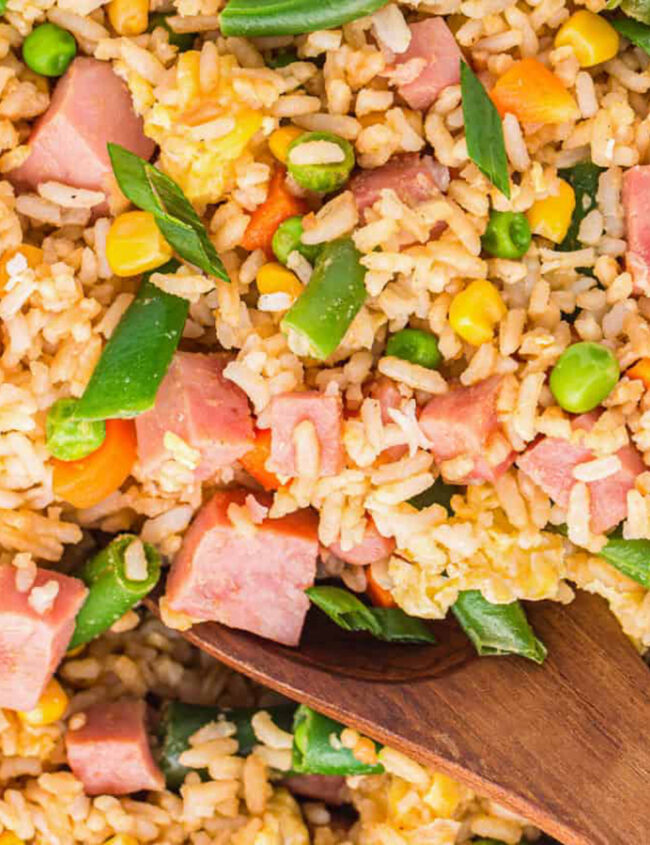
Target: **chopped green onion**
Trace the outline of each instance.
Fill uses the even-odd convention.
[[[438,504],[444,507],[451,516],[452,513],[451,500],[454,495],[463,495],[465,491],[465,487],[457,485],[450,485],[438,478],[430,487],[408,500],[408,503],[419,510]]]
[[[621,3],[616,0],[611,0],[607,4],[608,9],[620,8],[624,14],[645,24],[650,24],[650,9],[647,0],[621,0]],[[622,33],[627,37],[626,33]]]
[[[546,647],[535,635],[526,617],[524,609],[518,601],[507,604],[493,604],[487,601],[478,590],[462,591],[452,608],[453,613],[472,642],[480,656],[496,656],[510,654],[516,654],[541,664],[547,656]]]
[[[302,134],[289,145],[287,156],[287,167],[290,174],[299,186],[307,190],[322,193],[330,193],[338,190],[345,185],[355,164],[355,156],[354,149],[348,141],[341,137],[329,132],[311,132]],[[307,144],[317,144],[326,143],[339,148],[343,159],[337,162],[317,164],[305,163],[296,163],[299,149]]]
[[[515,260],[521,258],[528,250],[532,241],[530,225],[525,215],[519,212],[500,212],[493,209],[490,213],[490,218],[485,232],[481,239],[483,248],[491,255],[496,257]]]
[[[301,773],[346,776],[383,773],[384,767],[380,764],[365,764],[356,759],[351,750],[343,746],[340,736],[345,726],[313,710],[305,705],[301,705],[296,711],[293,728],[294,734],[292,767],[294,771]],[[378,751],[380,746],[375,744]]]
[[[386,5],[388,0],[231,0],[220,15],[220,26],[222,34],[226,36],[239,36],[250,38],[263,36],[294,35],[325,29],[337,28],[346,23],[371,14]]]
[[[511,195],[509,179],[508,166],[502,122],[497,110],[480,81],[465,62],[461,60],[461,81],[462,103],[468,155],[481,171],[508,199]]]
[[[90,590],[77,616],[74,633],[68,647],[71,650],[90,641],[110,628],[113,624],[138,603],[155,587],[159,579],[161,570],[161,559],[155,548],[147,543],[143,543],[147,566],[147,576],[142,580],[131,580],[126,573],[125,555],[129,546],[139,539],[133,535],[125,534],[117,537],[105,548],[84,564],[76,574]]]
[[[102,444],[106,436],[106,429],[104,420],[87,421],[74,418],[78,400],[70,399],[60,399],[51,406],[48,412],[46,422],[46,445],[49,451],[55,458],[65,461],[74,461],[85,457],[98,449]]]
[[[437,337],[432,333],[412,328],[406,328],[390,336],[387,342],[385,353],[388,356],[393,356],[430,369],[435,369],[440,365],[442,358],[439,350]]]
[[[275,52],[275,53],[266,60],[266,65],[270,68],[275,69],[285,67],[299,60],[297,53],[294,48],[285,48]]]
[[[165,29],[168,34],[168,39],[169,43],[177,47],[181,53],[193,48],[197,33],[177,33],[172,29],[167,20],[171,15],[162,13],[156,13],[149,16],[149,21],[148,32],[152,32],[158,27]]]
[[[310,280],[303,292],[286,314],[281,324],[284,331],[292,330],[307,344],[313,357],[324,360],[336,350],[353,320],[365,301],[367,293],[364,282],[366,270],[360,262],[361,255],[350,238],[341,238],[326,244],[320,253]]]
[[[251,720],[260,708],[247,708],[227,709],[189,704],[178,701],[169,701],[165,706],[159,728],[159,744],[158,763],[165,777],[167,788],[176,792],[180,789],[186,776],[191,770],[181,764],[179,758],[189,747],[189,738],[207,723],[226,721],[234,723],[236,730],[235,737],[238,743],[238,756],[247,757],[258,742],[252,727]],[[269,714],[273,722],[282,730],[291,731],[296,705],[289,704],[264,708]],[[199,770],[199,774],[204,781],[210,778],[206,770]]]
[[[359,632],[368,632],[378,639],[389,642],[408,643],[423,643],[432,644],[437,641],[425,622],[421,619],[409,616],[399,608],[391,608],[369,607],[364,604],[351,592],[342,588],[330,586],[315,586],[304,591],[312,602],[330,617],[337,625],[345,630]]]
[[[589,161],[585,161],[568,168],[558,171],[558,175],[572,186],[575,194],[575,205],[570,226],[564,240],[556,247],[561,251],[573,251],[582,248],[582,243],[578,237],[580,225],[585,216],[597,205],[596,195],[597,195],[600,174],[603,172],[603,168],[596,165]]]
[[[135,416],[153,407],[158,388],[166,373],[181,336],[189,308],[188,301],[162,291],[148,280],[150,274],[144,276],[136,297],[123,316],[104,349],[83,395],[76,405],[74,413],[77,419],[100,420]],[[178,266],[178,262],[170,262],[157,272],[173,272]]]
[[[310,245],[303,244],[301,240],[304,230],[301,216],[293,216],[283,221],[275,231],[272,241],[272,250],[280,263],[287,265],[291,253],[295,251],[299,253],[313,265],[322,249],[322,244]]]
[[[228,275],[197,213],[176,182],[148,162],[119,145],[108,143],[108,150],[115,176],[124,195],[137,207],[153,214],[157,225],[166,240],[182,258],[209,274],[228,282]]]
[[[0,14],[3,14],[6,10],[8,2],[8,0],[0,0]]]

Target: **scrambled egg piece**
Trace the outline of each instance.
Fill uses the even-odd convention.
[[[254,845],[309,845],[310,840],[308,831],[303,821],[299,806],[287,790],[283,789],[276,789],[267,806],[263,819],[263,827],[257,834],[254,840]]]

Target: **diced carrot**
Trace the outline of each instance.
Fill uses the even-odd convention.
[[[27,244],[23,244],[17,247],[11,248],[5,251],[0,259],[0,290],[4,290],[6,285],[9,280],[9,272],[7,268],[8,263],[20,253],[26,261],[29,268],[33,270],[43,263],[44,257],[43,249]]]
[[[366,567],[367,586],[366,591],[371,601],[374,606],[388,608],[397,606],[392,594],[378,583],[372,574],[372,566]]]
[[[628,377],[642,380],[646,388],[650,388],[650,358],[643,358],[637,362],[637,363],[625,372]]]
[[[56,496],[78,508],[86,508],[94,506],[118,489],[129,476],[136,459],[137,445],[135,426],[134,421],[127,419],[106,420],[106,438],[99,448],[84,458],[74,461],[63,461],[53,458],[53,489]]]
[[[289,192],[285,183],[286,169],[277,167],[271,179],[267,199],[253,213],[242,240],[242,246],[250,251],[262,248],[269,256],[273,253],[271,243],[274,234],[279,225],[285,220],[290,217],[303,214],[307,211],[306,203]]]
[[[256,433],[255,443],[252,449],[241,457],[240,461],[245,470],[267,491],[276,490],[281,487],[281,483],[277,477],[266,469],[266,462],[270,455],[271,447],[271,434],[270,429],[258,429]]]
[[[577,104],[560,79],[537,59],[527,58],[513,64],[497,81],[491,92],[491,97],[501,116],[509,112],[515,115],[521,122],[547,124],[562,123],[576,119],[580,116]]]

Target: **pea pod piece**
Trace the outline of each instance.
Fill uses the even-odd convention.
[[[192,49],[196,37],[196,33],[177,33],[172,29],[167,20],[170,15],[162,13],[156,13],[149,16],[149,21],[148,32],[152,32],[158,27],[165,29],[168,34],[168,39],[169,43],[177,47],[182,52]]]
[[[251,720],[259,708],[248,708],[228,709],[195,705],[176,701],[169,701],[164,708],[159,728],[159,744],[158,763],[165,777],[167,788],[176,791],[181,787],[186,776],[191,770],[181,764],[179,759],[182,753],[188,749],[190,737],[203,726],[213,721],[232,721],[236,727],[236,738],[239,744],[238,755],[244,757],[249,755],[258,742],[252,729]],[[288,704],[264,708],[270,715],[274,723],[283,730],[291,731],[296,705]],[[200,770],[201,779],[208,780],[209,776],[206,770]]]
[[[388,337],[385,353],[389,356],[393,356],[430,369],[436,369],[442,361],[442,356],[439,350],[437,337],[432,333],[412,328],[406,328]]]
[[[147,274],[143,278],[136,297],[123,316],[105,347],[83,395],[77,403],[75,414],[76,419],[97,420],[133,417],[153,407],[158,388],[167,371],[179,342],[187,316],[189,305],[188,301],[163,291],[151,283]],[[179,265],[176,261],[172,261],[157,271],[165,273],[174,272]]]
[[[520,258],[528,251],[532,239],[530,225],[525,215],[519,212],[500,212],[493,209],[490,213],[488,224],[485,232],[481,239],[484,250],[494,257],[516,260]]]
[[[88,642],[103,633],[147,595],[156,585],[160,577],[161,559],[155,548],[147,543],[143,544],[147,561],[147,577],[143,580],[128,579],[125,568],[125,554],[130,544],[137,539],[134,535],[125,534],[117,537],[105,548],[84,564],[76,574],[88,587],[89,593],[77,616],[75,630],[67,649],[73,649]]]
[[[73,399],[60,399],[51,406],[48,412],[46,420],[46,445],[51,455],[63,461],[75,461],[85,457],[98,449],[104,441],[106,436],[106,426],[103,420],[90,421],[75,419],[77,401]]]
[[[350,749],[344,747],[339,738],[345,726],[313,710],[305,705],[300,705],[296,711],[293,726],[294,739],[292,757],[292,767],[295,772],[309,774],[338,775],[346,776],[351,775],[380,774],[385,769],[380,763],[374,764],[363,763],[356,759]],[[378,752],[381,746],[375,744]]]
[[[306,190],[322,193],[330,193],[338,190],[345,185],[355,164],[355,156],[354,149],[348,141],[341,137],[329,132],[311,132],[302,134],[290,144],[287,154],[287,166],[290,174],[297,183]],[[340,151],[337,155],[342,156],[341,160],[328,163],[303,163],[298,160],[301,149],[308,144],[325,144],[332,145]]]
[[[293,35],[334,28],[362,17],[369,15],[386,5],[389,0],[327,0],[327,2],[316,2],[312,0],[230,0],[220,17],[220,29],[224,36],[240,36],[249,38],[262,36]]]
[[[350,238],[341,238],[326,244],[320,253],[310,280],[304,291],[289,310],[282,321],[283,331],[292,330],[307,344],[312,356],[323,361],[337,349],[352,321],[366,300],[366,290],[364,282],[366,270],[360,262],[361,255]]]
[[[487,601],[478,590],[462,591],[452,608],[453,613],[465,632],[472,642],[480,656],[497,656],[509,654],[516,654],[540,664],[544,662],[547,654],[546,646],[536,637],[527,619],[522,605],[517,601],[507,604],[493,604]]]

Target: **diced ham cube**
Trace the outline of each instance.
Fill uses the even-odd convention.
[[[595,459],[595,454],[580,443],[574,443],[558,438],[544,437],[531,446],[517,460],[518,467],[560,507],[567,507],[571,490],[576,481],[573,476],[574,469],[580,464]],[[616,453],[621,463],[621,469],[614,474],[602,479],[588,483],[590,498],[590,529],[595,534],[607,532],[627,517],[627,493],[633,488],[636,477],[646,470],[642,458],[633,445],[627,444]],[[598,414],[585,414],[573,420],[573,428],[589,430],[597,418]]]
[[[489,447],[492,438],[501,432],[497,414],[497,401],[501,380],[500,376],[494,376],[468,387],[458,387],[446,393],[433,397],[424,408],[419,419],[420,426],[431,445],[431,450],[438,464],[465,455],[473,460],[475,466],[461,482],[484,481],[494,481],[506,472],[516,456],[513,451],[495,463],[490,462]]]
[[[431,199],[447,189],[449,182],[449,172],[447,168],[439,164],[430,156],[421,156],[416,153],[394,156],[384,165],[374,169],[360,171],[351,178],[348,188],[353,192],[360,215],[380,199],[382,190],[391,189],[407,205],[414,206]]]
[[[146,725],[146,705],[143,700],[122,699],[115,701],[102,701],[83,711],[84,724],[76,729],[68,728],[65,739],[68,762],[74,774],[82,782],[86,795],[123,795],[144,790],[154,790],[159,791],[164,789],[164,776],[155,763],[150,748]]]
[[[35,190],[40,183],[54,181],[81,188],[104,192],[108,201],[95,207],[94,212],[104,214],[124,206],[124,201],[113,175],[107,149],[107,142],[117,143],[145,159],[150,159],[156,144],[144,134],[142,119],[136,115],[127,85],[112,71],[110,63],[84,57],[75,59],[57,85],[49,108],[37,123],[29,139],[30,155],[22,165],[7,174],[10,181],[20,189]]]
[[[347,563],[353,565],[366,566],[389,557],[393,552],[396,546],[394,538],[385,538],[378,531],[374,522],[370,517],[366,524],[363,540],[358,544],[347,550],[343,550],[339,541],[332,544],[327,548],[337,557]]]
[[[625,218],[627,244],[626,265],[633,278],[635,292],[650,295],[650,165],[642,165],[630,168],[624,173],[623,180],[622,200]]]
[[[319,447],[319,473],[320,477],[337,475],[342,469],[344,460],[341,431],[342,417],[340,400],[336,397],[325,395],[316,391],[279,394],[270,402],[271,454],[267,464],[268,469],[280,476],[294,477],[298,475],[296,464],[294,441],[294,431],[299,424],[306,420],[311,422],[315,429]]]
[[[242,506],[251,492],[244,490],[228,490],[217,493],[200,511],[184,538],[182,547],[173,563],[167,583],[167,599],[170,609],[202,621],[211,620],[252,632],[288,645],[297,645],[309,604],[304,590],[314,584],[318,551],[317,518],[314,512],[307,510],[299,511],[277,519],[265,519],[250,532],[235,527],[227,514],[231,504]],[[254,494],[265,505],[271,500],[263,494]]]
[[[338,806],[349,801],[350,796],[345,777],[333,775],[303,774],[305,775],[293,775],[283,780],[283,784],[290,792],[297,796],[315,801],[320,801],[333,806]]]
[[[407,73],[410,66],[414,69],[415,77],[399,86],[397,91],[412,109],[422,110],[430,107],[446,87],[460,83],[460,65],[462,54],[454,36],[442,17],[432,17],[409,25],[411,32],[411,41],[407,51],[396,56],[395,61],[398,74],[402,65]]]
[[[81,580],[38,567],[36,577],[30,590],[22,592],[17,589],[16,580],[17,568],[3,564],[0,568],[0,707],[28,711],[35,707],[43,691],[63,657],[74,630],[76,616],[86,597],[88,591]],[[43,612],[39,612],[39,603],[29,596],[33,588],[40,590],[51,581],[59,587],[53,602],[45,603]]]
[[[223,372],[230,359],[227,355],[177,352],[158,391],[154,408],[136,418],[136,427],[140,468],[145,475],[154,475],[164,461],[172,457],[174,452],[165,446],[165,436],[168,431],[177,436],[187,445],[201,454],[195,470],[195,476],[199,481],[209,478],[219,469],[231,465],[250,449],[254,442],[254,430],[247,397],[235,383],[224,377]]]

